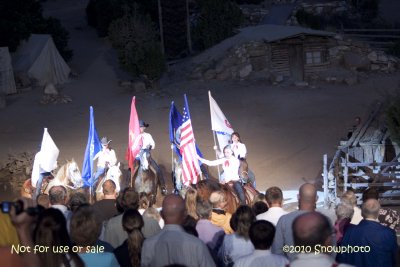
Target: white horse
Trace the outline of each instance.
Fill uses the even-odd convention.
[[[61,185],[74,190],[77,189],[82,188],[84,184],[78,164],[76,163],[74,159],[70,160],[72,161],[69,161],[60,167],[60,168],[57,172],[54,178],[49,182],[44,190],[44,193],[48,194],[49,190],[52,186]]]
[[[106,175],[99,183],[96,189],[96,199],[99,200],[103,198],[104,197],[102,187],[103,183],[108,180],[112,180],[115,183],[116,187],[116,192],[119,193],[121,189],[121,187],[120,189],[121,183],[122,173],[120,169],[120,163],[117,163],[119,164],[113,166],[108,169]]]

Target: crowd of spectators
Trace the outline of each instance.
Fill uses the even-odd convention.
[[[378,192],[373,188],[366,189],[362,197],[362,205],[358,205],[354,191],[345,192],[336,207],[336,218],[329,218],[318,211],[316,204],[318,199],[316,187],[309,183],[303,184],[298,191],[298,209],[290,212],[284,209],[283,191],[275,185],[256,197],[251,205],[240,205],[233,214],[227,213],[225,192],[214,191],[206,201],[198,197],[196,189],[190,187],[184,198],[173,194],[165,196],[160,209],[152,206],[146,194],[140,194],[130,187],[124,189],[117,196],[115,183],[110,180],[103,184],[104,199],[90,204],[84,193],[69,194],[64,186],[54,186],[49,191],[49,195],[38,195],[37,202],[27,199],[21,199],[22,213],[13,204],[9,214],[0,213],[0,247],[1,266],[84,266],[103,267],[125,266],[129,267],[140,266],[156,267],[161,266],[235,266],[239,267],[256,266],[285,267],[344,266],[396,266],[398,253],[396,232],[400,225],[400,219],[397,211],[380,205]]]

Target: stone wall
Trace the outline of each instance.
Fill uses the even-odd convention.
[[[305,80],[310,81],[343,82],[347,84],[353,84],[357,82],[359,75],[365,76],[372,72],[394,73],[399,67],[399,59],[388,55],[382,51],[376,51],[372,49],[366,44],[349,40],[343,40],[339,35],[330,40],[329,48],[327,57],[331,63],[327,71],[322,71],[308,76]],[[210,62],[204,62],[194,67],[189,78],[193,79],[210,80],[214,79],[223,81],[232,79],[235,80],[257,79],[263,78],[275,84],[291,77],[284,77],[276,74],[270,65],[270,44],[261,41],[245,43],[239,46],[234,47],[227,52],[226,55],[219,60]]]

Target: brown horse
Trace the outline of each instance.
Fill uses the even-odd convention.
[[[234,191],[231,183],[223,184],[217,182],[217,181],[210,179],[202,180],[197,183],[196,187],[198,194],[199,198],[203,200],[208,200],[212,192],[217,191],[224,191],[227,203],[226,211],[230,213],[234,213],[239,206],[239,199]],[[255,196],[259,194],[259,192],[251,186],[246,184],[243,187],[245,193],[246,201],[247,206],[251,204]]]

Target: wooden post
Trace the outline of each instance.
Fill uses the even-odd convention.
[[[327,161],[327,154],[324,154],[323,157],[323,181],[324,199],[324,207],[327,208],[328,208],[329,204],[329,200],[328,183],[328,178]]]
[[[348,191],[347,190],[348,180],[348,167],[347,165],[349,158],[348,152],[347,154],[346,152],[346,156],[344,160],[344,192]]]

